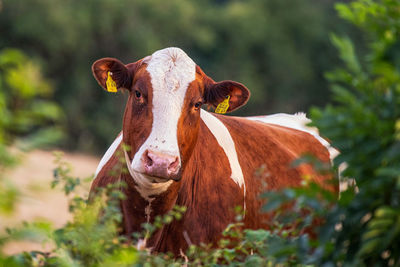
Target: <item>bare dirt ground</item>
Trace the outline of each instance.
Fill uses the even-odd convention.
[[[0,217],[0,232],[4,231],[5,227],[14,227],[19,225],[24,221],[30,222],[38,219],[48,221],[52,223],[54,227],[59,227],[65,224],[71,218],[68,212],[68,200],[60,187],[52,189],[50,185],[53,178],[53,170],[56,166],[54,162],[55,158],[52,151],[46,151],[36,150],[22,155],[20,164],[14,169],[4,175],[9,180],[16,186],[21,193],[15,212],[8,217]],[[64,153],[63,160],[71,164],[73,175],[81,178],[85,178],[93,175],[99,162],[98,158],[86,155],[70,153]],[[3,251],[7,254],[11,254],[27,250],[38,249],[43,249],[40,245],[27,242],[13,242],[6,246]],[[90,183],[84,185],[82,194],[87,195],[89,189]]]

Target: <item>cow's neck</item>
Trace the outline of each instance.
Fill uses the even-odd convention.
[[[143,233],[144,230],[142,226],[143,223],[153,223],[156,216],[165,214],[172,209],[176,202],[177,192],[181,184],[175,181],[166,191],[159,195],[149,196],[147,199],[143,198],[137,190],[137,185],[130,174],[126,173],[121,176],[122,180],[128,185],[123,190],[125,197],[121,202],[121,209],[123,216],[123,232],[128,238],[132,237],[131,234],[137,232]],[[161,231],[158,231],[153,234],[149,240],[145,239],[141,240],[138,244],[139,247],[154,247],[159,241]]]

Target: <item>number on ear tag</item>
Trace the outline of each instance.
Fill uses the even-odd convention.
[[[113,80],[111,76],[112,74],[113,73],[109,72],[108,73],[106,84],[107,90],[109,92],[117,92],[116,82]]]
[[[215,112],[215,113],[224,114],[225,114],[229,107],[229,103],[230,97],[229,95],[216,107]]]

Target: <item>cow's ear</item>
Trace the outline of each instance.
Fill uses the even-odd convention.
[[[205,103],[213,106],[217,108],[216,112],[220,113],[231,112],[237,109],[246,104],[250,96],[250,92],[243,84],[233,81],[227,81],[215,82],[211,80],[206,83],[205,88],[204,95]],[[228,106],[225,105],[229,102]]]
[[[205,74],[199,66],[196,66],[196,73],[202,82],[204,86],[204,94],[203,96],[205,103],[213,106],[216,108],[216,112],[220,113],[231,112],[237,109],[246,104],[250,96],[250,92],[243,84],[233,81],[226,81],[216,82]]]
[[[103,58],[94,62],[92,66],[92,71],[94,76],[100,85],[106,90],[112,92],[116,92],[118,89],[123,88],[130,90],[132,85],[133,75],[133,71],[129,68],[125,65],[120,61],[114,58]]]

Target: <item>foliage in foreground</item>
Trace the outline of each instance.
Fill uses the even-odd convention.
[[[75,218],[63,228],[54,231],[48,224],[40,223],[29,224],[22,231],[12,230],[8,238],[21,236],[26,237],[29,232],[31,237],[55,242],[55,249],[49,254],[33,252],[0,259],[9,266],[152,266],[181,265],[187,261],[188,265],[272,266],[276,265],[287,266],[400,266],[400,83],[399,62],[389,61],[389,54],[397,52],[400,42],[400,0],[384,0],[378,1],[360,0],[347,4],[341,4],[337,6],[340,15],[364,29],[367,33],[369,54],[359,59],[349,38],[331,37],[338,50],[345,66],[326,75],[332,82],[336,105],[312,110],[314,125],[318,126],[322,134],[331,140],[333,145],[341,151],[341,155],[334,160],[336,169],[342,163],[348,164],[342,175],[356,179],[358,190],[352,187],[342,193],[338,202],[332,195],[313,184],[306,184],[303,188],[291,189],[278,193],[269,193],[264,195],[268,200],[264,211],[275,210],[274,225],[270,230],[242,230],[240,216],[224,233],[224,237],[216,248],[207,245],[191,246],[182,258],[174,259],[169,255],[149,255],[148,251],[138,250],[134,246],[140,238],[162,225],[180,217],[183,210],[177,208],[163,218],[159,218],[153,226],[145,226],[146,231],[134,237],[132,243],[117,235],[121,218],[115,203],[122,195],[109,188],[93,202],[87,202],[79,198],[73,198],[70,204]],[[67,181],[69,192],[77,180],[68,176],[68,172],[58,170],[60,181]],[[288,201],[294,202],[294,212],[284,212],[283,206]],[[312,238],[304,230],[311,227],[316,236]],[[324,223],[320,226],[314,225],[315,220],[323,218]],[[298,221],[295,228],[288,228],[288,222]],[[304,210],[309,211],[299,219],[297,214]]]
[[[17,147],[21,149],[25,149],[52,144],[63,138],[62,130],[60,128],[60,122],[63,117],[63,113],[59,106],[48,98],[52,97],[53,89],[49,81],[43,78],[41,74],[41,69],[37,62],[29,58],[19,50],[13,49],[4,49],[0,51],[0,216],[3,214],[10,214],[13,210],[13,205],[18,195],[18,191],[11,181],[6,180],[3,176],[5,171],[16,163],[17,159],[13,148]]]
[[[70,175],[71,167],[57,155],[57,167],[54,172],[53,186],[61,185],[65,193],[69,198],[69,208],[73,215],[73,219],[60,229],[54,229],[50,223],[42,222],[24,223],[23,227],[6,230],[8,235],[0,239],[3,244],[12,240],[29,240],[53,246],[51,250],[44,252],[36,251],[26,252],[6,258],[0,258],[0,262],[6,266],[152,266],[179,266],[183,264],[196,265],[226,265],[233,266],[245,264],[250,266],[259,265],[274,265],[278,263],[295,263],[302,259],[306,259],[303,253],[309,249],[309,239],[307,235],[289,238],[290,232],[284,230],[285,222],[277,222],[271,231],[243,229],[242,214],[238,208],[236,221],[229,225],[223,233],[223,237],[215,247],[208,244],[193,245],[177,259],[171,254],[163,254],[151,255],[148,250],[139,248],[141,239],[147,238],[158,229],[175,220],[179,220],[185,211],[184,207],[175,207],[168,213],[161,217],[157,217],[153,223],[143,225],[143,232],[135,234],[131,237],[119,236],[121,219],[118,201],[124,197],[119,188],[125,184],[110,185],[90,200],[80,197],[76,192],[83,183],[80,179]],[[305,202],[310,199],[306,198],[294,207],[300,210],[307,206]],[[287,198],[293,199],[294,195],[292,191],[287,191]],[[311,217],[307,217],[306,222],[302,222],[303,227],[307,225]],[[318,187],[314,187],[313,193],[320,192]],[[299,191],[294,194],[302,194],[308,190]],[[275,195],[270,194],[271,201]],[[282,202],[278,197],[275,201]]]

